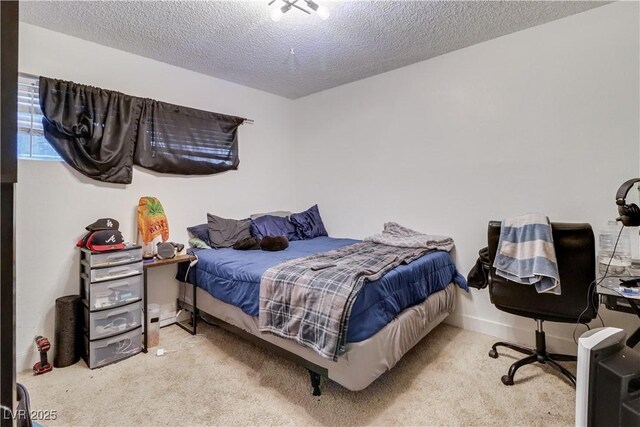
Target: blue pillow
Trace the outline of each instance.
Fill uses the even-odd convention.
[[[289,241],[299,240],[297,236],[296,229],[293,223],[290,222],[288,218],[270,215],[265,215],[252,220],[251,221],[250,231],[252,236],[261,239],[267,236],[286,236]]]
[[[320,215],[317,204],[303,212],[292,214],[289,218],[295,227],[298,239],[303,240],[310,239],[321,236],[328,236],[328,235]]]
[[[201,240],[207,244],[207,245],[211,246],[209,238],[208,230],[208,223],[203,223],[205,224],[201,224],[187,228],[187,230],[193,237]]]

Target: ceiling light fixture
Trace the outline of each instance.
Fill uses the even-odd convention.
[[[313,1],[311,0],[306,0],[306,2],[309,7],[310,8],[316,12],[321,19],[325,20],[329,17],[330,13],[328,8],[324,6],[319,5]]]
[[[286,12],[287,12],[293,8],[300,10],[308,14],[311,14],[311,12],[303,7],[297,4],[299,0],[281,0],[285,5],[276,8],[271,11],[271,19],[276,22],[280,21]],[[305,2],[308,8],[316,12],[319,17],[324,20],[328,18],[330,14],[329,8],[319,5],[312,0],[300,0]],[[272,0],[267,4],[270,6],[278,0]]]

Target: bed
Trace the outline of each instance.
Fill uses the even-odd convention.
[[[359,242],[357,240],[326,237],[318,237],[310,240],[292,241],[286,250],[277,252],[259,251],[239,251],[231,249],[202,249],[197,251],[198,263],[190,270],[186,281],[194,286],[186,288],[178,302],[180,306],[190,308],[193,313],[193,329],[198,317],[207,319],[234,332],[277,350],[293,359],[310,370],[314,394],[319,394],[319,376],[325,376],[347,388],[355,391],[363,389],[398,362],[400,358],[455,309],[456,287],[466,288],[466,283],[447,252],[433,251],[408,264],[401,265],[390,271],[380,279],[366,283],[355,300],[349,321],[346,338],[346,351],[335,361],[329,360],[294,342],[268,333],[260,332],[258,328],[258,307],[261,275],[269,268],[286,261],[336,249]],[[187,267],[183,266],[178,270],[177,279],[184,281]]]

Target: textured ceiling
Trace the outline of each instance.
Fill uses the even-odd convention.
[[[122,1],[82,2],[21,2],[21,20],[25,22],[269,92],[293,99],[404,66],[487,40],[599,6],[606,2],[504,1],[416,1],[362,1],[342,2],[315,0],[330,9],[332,15],[324,21],[314,14],[308,15],[294,9],[285,14],[280,22],[272,22],[267,1],[186,2],[126,2]]]

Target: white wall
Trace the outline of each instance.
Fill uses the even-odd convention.
[[[76,81],[184,105],[252,118],[256,123],[240,128],[240,170],[207,177],[186,177],[158,175],[136,168],[131,186],[105,184],[85,178],[61,162],[20,161],[17,203],[17,367],[25,369],[36,361],[31,340],[38,333],[53,338],[54,298],[77,292],[77,255],[73,246],[86,224],[104,215],[118,218],[126,238],[135,239],[135,210],[140,195],[155,195],[162,201],[169,219],[172,240],[186,241],[186,226],[203,222],[206,211],[237,218],[258,211],[305,207],[318,202],[331,235],[361,237],[379,231],[384,221],[393,220],[423,231],[449,234],[457,241],[456,262],[465,275],[475,261],[477,250],[485,245],[487,220],[535,210],[543,211],[555,221],[589,221],[597,228],[615,216],[614,193],[621,182],[640,173],[638,3],[616,3],[294,101],[289,100],[25,24],[20,29],[20,71]],[[461,304],[451,323],[522,342],[532,342],[532,322],[501,313],[489,303],[487,291],[461,294]],[[170,316],[177,293],[171,266],[151,271],[151,300],[162,303],[163,315]],[[548,325],[553,345],[565,352],[573,328]],[[633,317],[605,312],[606,323],[635,327]]]
[[[125,239],[136,240],[135,212],[139,197],[152,194],[162,202],[169,220],[171,240],[187,243],[186,227],[205,222],[207,211],[229,217],[242,217],[260,211],[292,208],[294,203],[291,188],[293,155],[291,125],[292,101],[276,96],[33,26],[21,22],[19,69],[23,72],[70,80],[182,105],[255,119],[255,124],[242,126],[239,132],[240,170],[204,177],[163,176],[135,167],[132,184],[126,186],[101,183],[84,177],[62,162],[20,160],[17,193],[17,361],[19,369],[29,369],[37,359],[31,340],[38,333],[53,339],[54,301],[58,296],[78,293],[78,255],[74,245],[86,225],[101,217],[109,216],[119,219]],[[150,302],[160,302],[165,317],[175,310],[177,287],[172,277],[176,266],[156,268],[150,272]]]
[[[400,69],[296,100],[298,114],[297,143],[297,197],[298,209],[317,202],[330,234],[360,237],[380,231],[384,222],[392,220],[425,232],[450,234],[456,241],[456,256],[458,268],[465,276],[477,258],[477,250],[486,245],[486,222],[532,211],[543,211],[554,221],[587,221],[597,230],[616,216],[615,193],[620,183],[639,174],[639,43],[638,2],[612,4],[473,46]],[[498,311],[490,304],[487,291],[473,291],[468,296],[460,292],[461,302],[450,323],[518,341],[532,343],[534,322]],[[549,324],[552,346],[569,352],[572,328]],[[638,325],[633,316],[605,313],[605,322],[633,329]]]

